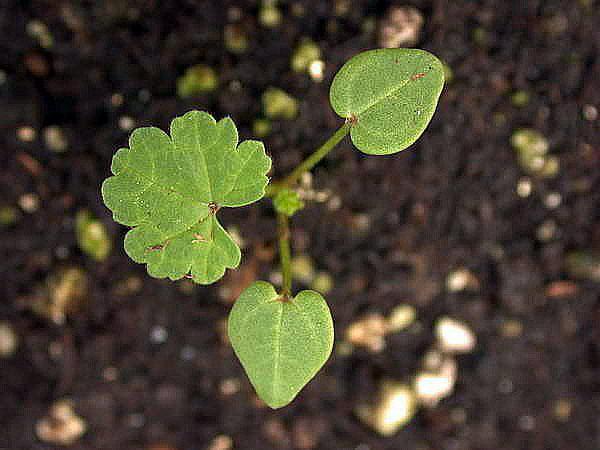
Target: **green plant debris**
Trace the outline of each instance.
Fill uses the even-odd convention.
[[[281,12],[277,6],[277,0],[263,0],[260,8],[258,18],[260,24],[267,28],[276,28],[281,24],[282,20],[282,16]]]
[[[600,256],[594,254],[588,251],[574,251],[567,254],[565,261],[566,269],[570,276],[579,279],[600,282]]]
[[[218,86],[219,81],[215,70],[209,66],[203,64],[199,64],[186,69],[185,74],[177,79],[177,95],[181,98],[187,98],[199,95],[208,92],[214,91]]]
[[[523,90],[518,90],[514,92],[513,92],[511,96],[511,103],[516,107],[522,108],[529,104],[530,98],[530,96],[528,92]]]
[[[449,64],[444,61],[442,62],[443,66],[444,78],[446,84],[447,84],[451,83],[454,79],[454,74],[453,70]]]
[[[273,203],[276,211],[286,215],[286,216],[290,217],[300,210],[304,208],[304,203],[295,190],[285,188],[279,191],[275,197]]]
[[[315,42],[308,38],[303,38],[292,55],[291,62],[291,66],[292,70],[298,73],[307,73],[312,63],[321,59],[321,50]]]
[[[413,144],[424,131],[432,117],[444,84],[443,64],[434,56],[424,50],[410,49],[384,49],[367,51],[356,55],[345,64],[336,75],[330,88],[330,101],[336,113],[353,124],[350,133],[352,141],[356,147],[364,153],[381,155],[395,153],[404,149]]]
[[[311,283],[310,288],[324,295],[326,295],[333,289],[334,285],[334,281],[332,276],[326,272],[318,272],[314,277]]]
[[[242,293],[234,305],[230,314],[228,324],[228,334],[233,347],[260,398],[272,408],[279,408],[289,404],[322,367],[331,353],[334,339],[334,332],[332,318],[327,304],[321,295],[314,291],[302,291],[293,298],[289,299],[282,298],[269,283],[259,281],[253,284]]]
[[[489,42],[489,35],[488,31],[481,27],[476,27],[472,32],[472,38],[475,44],[481,47],[487,46]]]
[[[263,93],[262,98],[263,111],[266,117],[272,119],[283,119],[290,120],[295,119],[298,114],[299,107],[298,102],[296,99],[281,89],[270,87]]]
[[[271,121],[268,119],[260,118],[253,121],[253,132],[255,136],[263,138],[267,136],[271,133],[272,127]]]
[[[8,227],[14,225],[18,221],[19,217],[19,213],[17,208],[12,206],[4,206],[0,208],[0,226],[4,227]]]
[[[237,54],[241,54],[247,51],[249,45],[248,38],[245,31],[241,25],[237,24],[230,24],[224,27],[224,42],[226,49],[232,53]]]
[[[83,252],[97,261],[104,261],[109,255],[112,248],[112,242],[104,224],[100,221],[92,216],[90,212],[86,210],[80,210],[76,216],[75,224],[76,236],[79,247]]]
[[[291,267],[293,278],[306,285],[310,284],[313,280],[315,275],[315,271],[314,264],[310,256],[306,255],[298,255],[292,259],[291,263]]]
[[[527,128],[523,128],[515,131],[511,137],[511,144],[517,153],[519,163],[522,169],[529,174],[544,178],[550,178],[556,176],[559,170],[559,162],[558,157],[548,154],[549,146],[548,140],[539,132],[533,129]]]
[[[238,207],[252,203],[263,197],[268,180],[266,174],[272,165],[261,142],[248,140],[238,145],[238,134],[234,122],[228,118],[217,121],[207,112],[192,111],[172,121],[169,135],[154,127],[140,128],[132,132],[128,148],[121,149],[114,155],[111,170],[114,175],[103,182],[102,193],[105,204],[112,210],[115,221],[134,228],[128,232],[125,241],[125,250],[134,261],[147,264],[148,271],[151,276],[176,280],[188,275],[198,283],[209,284],[222,277],[226,269],[238,267],[241,255],[239,248],[219,223],[216,212],[222,207]]]

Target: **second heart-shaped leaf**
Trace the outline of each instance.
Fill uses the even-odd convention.
[[[332,350],[334,332],[330,311],[323,297],[315,291],[302,291],[292,299],[283,299],[269,283],[260,281],[253,284],[242,293],[232,308],[228,323],[228,333],[232,345],[259,397],[272,408],[280,408],[290,403],[304,386],[313,378],[327,360]]]
[[[350,59],[335,76],[330,89],[330,102],[336,113],[353,124],[350,133],[353,144],[364,153],[378,155],[395,153],[406,148],[415,142],[424,131],[432,117],[444,84],[444,74],[442,62],[431,54],[423,50],[399,48],[370,50],[359,54]]]

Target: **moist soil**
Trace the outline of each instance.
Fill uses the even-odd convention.
[[[272,30],[257,23],[259,1],[2,1],[0,8],[0,67],[6,78],[0,86],[0,206],[26,205],[27,194],[35,194],[40,202],[34,212],[20,211],[17,222],[0,230],[0,319],[10,323],[20,339],[16,354],[0,361],[0,449],[58,449],[36,438],[35,426],[57,399],[70,398],[89,431],[69,447],[73,449],[205,449],[218,434],[231,437],[234,449],[449,449],[591,450],[600,448],[600,284],[570,277],[565,260],[569,251],[600,251],[600,159],[597,124],[588,105],[600,107],[599,8],[595,0],[565,1],[405,1],[423,12],[425,23],[418,45],[446,60],[453,72],[430,127],[412,148],[392,156],[366,157],[345,141],[315,172],[312,186],[335,199],[310,205],[293,219],[294,252],[309,254],[317,270],[329,273],[336,283],[328,296],[339,344],[348,325],[367,312],[388,313],[396,304],[413,304],[419,313],[416,328],[388,336],[386,348],[377,354],[357,347],[352,353],[336,351],[325,367],[290,406],[274,411],[258,402],[224,335],[223,325],[235,294],[252,279],[270,279],[277,269],[274,214],[268,201],[221,213],[227,228],[235,227],[244,240],[244,259],[240,271],[209,287],[152,279],[121,250],[125,228],[113,222],[99,195],[100,183],[108,176],[111,155],[128,141],[127,118],[166,129],[171,118],[195,107],[235,119],[243,139],[252,137],[252,121],[261,115],[260,94],[269,86],[281,87],[301,101],[297,121],[273,121],[273,131],[264,141],[274,163],[273,178],[282,176],[341,125],[328,105],[328,86],[335,71],[353,54],[378,45],[369,25],[384,17],[389,2],[352,0],[346,12],[335,12],[334,1],[281,1],[282,25]],[[431,409],[423,409],[395,436],[384,438],[359,421],[353,412],[358,403],[374,400],[382,378],[408,380],[433,342],[435,321],[446,315],[466,322],[478,336],[476,351],[458,358],[458,381],[453,394]],[[79,266],[89,275],[86,299],[61,326],[35,314],[30,307],[49,275],[64,266]],[[519,127],[532,127],[543,133],[561,164],[556,178],[532,180],[532,192],[527,198],[517,195],[517,182],[525,175],[510,145],[510,135]],[[85,207],[102,220],[115,244],[112,254],[98,264],[78,250],[74,230],[74,214]],[[215,92],[184,100],[175,95],[176,80],[186,68],[202,62],[217,69],[221,87]],[[312,37],[321,47],[326,68],[322,84],[290,71],[290,55],[302,37]],[[228,22],[237,22],[248,37],[248,51],[237,56],[224,48],[223,29]],[[448,292],[445,277],[461,266],[471,271],[479,285],[471,291]],[[69,148],[61,154],[49,150],[40,130],[53,124],[62,128]],[[31,20],[41,20],[53,36],[47,49],[27,29]],[[510,94],[524,89],[531,99],[525,107],[514,106]],[[18,139],[18,128],[32,126],[38,134],[30,143]],[[549,208],[545,199],[554,192],[562,196],[560,204]],[[521,323],[522,331],[507,336],[506,323]],[[557,405],[571,405],[570,414],[556,414]]]

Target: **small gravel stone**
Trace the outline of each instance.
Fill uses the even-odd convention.
[[[446,279],[446,287],[449,292],[459,292],[467,290],[475,290],[479,288],[479,281],[475,275],[472,272],[465,268],[460,268],[449,273]]]
[[[414,389],[419,402],[428,407],[434,407],[444,398],[448,396],[453,392],[457,377],[457,365],[453,358],[445,357],[437,371],[424,371],[417,374],[414,381]]]
[[[74,412],[72,402],[68,400],[60,400],[53,404],[49,412],[48,416],[41,419],[36,423],[36,434],[41,441],[65,446],[70,445],[76,442],[85,434],[87,427],[86,422]]]
[[[8,322],[0,322],[0,358],[9,358],[15,353],[18,346],[18,337],[13,328]]]
[[[36,212],[39,208],[39,198],[37,194],[33,193],[28,193],[21,196],[18,201],[19,205],[23,211],[30,214]]]
[[[162,326],[154,326],[151,330],[150,334],[150,338],[151,342],[157,344],[161,344],[165,342],[168,338],[168,332],[166,328]]]
[[[411,47],[415,45],[420,39],[420,35],[424,22],[423,16],[419,10],[410,6],[391,6],[386,13],[380,24],[378,40],[380,46],[386,48]]]
[[[211,442],[207,449],[208,450],[229,450],[233,449],[233,442],[232,438],[226,435],[217,435]]]
[[[380,313],[371,313],[354,322],[347,328],[345,336],[347,341],[356,346],[362,346],[374,353],[378,353],[384,350],[385,346],[385,336],[387,329],[386,319]]]
[[[55,152],[64,152],[68,147],[68,141],[62,129],[59,126],[53,125],[47,127],[43,129],[43,135],[44,141],[47,147],[51,150]]]
[[[469,353],[475,348],[476,342],[476,337],[472,330],[464,323],[448,317],[443,317],[436,322],[435,332],[438,342],[442,351],[449,353]]]
[[[17,129],[17,137],[20,141],[30,143],[28,142],[33,142],[36,138],[37,137],[37,133],[35,129],[33,127],[29,126],[22,126]]]
[[[416,308],[411,305],[405,304],[403,305],[399,305],[392,309],[392,310],[387,318],[387,331],[391,333],[398,332],[407,328],[415,322],[417,315]]]
[[[373,405],[360,405],[355,409],[355,413],[360,420],[371,427],[378,433],[383,436],[391,436],[412,420],[417,410],[417,400],[414,392],[409,385],[389,380],[384,380],[381,384],[377,402]]]

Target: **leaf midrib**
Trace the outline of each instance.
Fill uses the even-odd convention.
[[[194,127],[196,129],[196,133],[194,135],[194,140],[198,151],[202,156],[202,158],[207,179],[208,193],[208,197],[210,198],[209,202],[214,200],[213,197],[212,184],[208,167],[208,163],[205,152],[203,150],[199,140],[200,133],[198,129],[198,123],[196,120]],[[211,148],[216,145],[217,145],[219,137],[219,131],[217,128],[217,135],[214,143],[207,147]]]
[[[148,182],[152,185],[156,187],[160,190],[166,193],[175,193],[179,195],[185,199],[191,202],[196,202],[208,206],[209,202],[203,202],[199,200],[193,198],[188,195],[181,192],[171,187],[166,187],[159,183],[158,183],[156,178],[149,177],[143,173],[131,167],[130,165],[126,164],[121,167],[121,171],[128,171],[132,173],[142,179]],[[119,176],[119,174],[115,174],[114,176]]]
[[[410,76],[408,79],[404,80],[398,85],[389,90],[384,94],[372,102],[367,106],[360,111],[353,113],[359,118],[368,111],[382,101],[393,95],[399,91],[411,81]],[[353,98],[353,102],[355,102],[356,98]]]
[[[272,393],[273,399],[278,398],[276,394],[279,384],[280,375],[279,371],[281,350],[281,331],[283,319],[284,306],[282,303],[279,307],[279,316],[277,324],[275,331],[276,338],[275,339],[276,343],[274,353],[273,379],[272,388]]]

